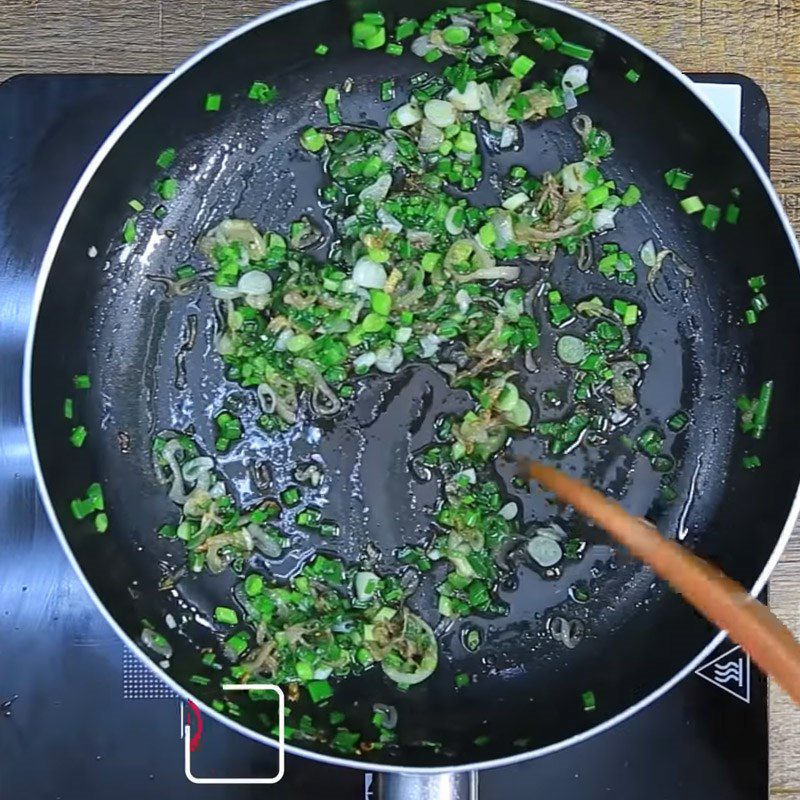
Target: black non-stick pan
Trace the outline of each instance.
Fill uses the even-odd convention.
[[[389,106],[378,100],[380,81],[395,75],[401,103],[409,79],[422,65],[410,52],[399,58],[352,49],[349,25],[369,6],[331,0],[289,5],[234,32],[192,59],[141,101],[103,145],[70,199],[50,243],[38,286],[25,371],[26,414],[41,490],[55,530],[98,605],[135,650],[144,618],[159,626],[167,615],[205,614],[230,600],[231,577],[204,575],[183,579],[173,592],[158,589],[163,576],[182,563],[183,550],[156,538],[155,530],[176,512],[152,474],[151,439],[160,429],[193,427],[202,442],[214,442],[209,413],[238,391],[245,419],[253,399],[225,381],[212,347],[213,305],[204,293],[171,300],[147,275],[168,275],[179,263],[199,263],[196,239],[224,217],[252,218],[260,229],[281,229],[303,213],[319,214],[315,196],[323,176],[318,162],[298,146],[298,130],[326,121],[318,100],[326,87],[352,77],[355,86],[343,105],[346,122],[384,126]],[[800,467],[796,400],[800,393],[800,285],[797,248],[775,193],[749,149],[719,121],[679,72],[624,36],[581,14],[547,3],[516,2],[517,12],[595,50],[588,93],[579,109],[613,134],[615,152],[603,168],[624,185],[635,180],[646,202],[624,214],[610,238],[634,254],[649,237],[676,251],[695,271],[691,282],[672,275],[663,306],[653,302],[643,280],[627,294],[647,310],[638,336],[653,358],[641,394],[641,419],[660,423],[681,407],[693,423],[670,443],[678,459],[674,503],[658,501],[660,477],[631,451],[578,451],[560,459],[563,467],[587,477],[755,591],[761,590],[793,527]],[[442,634],[440,666],[428,681],[403,693],[377,669],[339,684],[331,707],[347,711],[349,727],[366,726],[375,701],[398,709],[398,745],[345,759],[326,740],[290,742],[288,750],[308,757],[391,772],[467,770],[546,754],[620,723],[681,680],[722,636],[639,565],[611,548],[565,510],[551,505],[542,493],[513,487],[511,462],[498,466],[510,497],[519,497],[525,521],[555,517],[594,542],[584,557],[551,580],[523,567],[500,593],[512,608],[506,617],[475,619],[487,643],[475,655],[462,647],[457,624]],[[387,378],[365,378],[353,406],[332,424],[305,420],[292,436],[255,435],[219,463],[246,503],[258,494],[245,473],[257,461],[270,463],[275,492],[291,480],[293,466],[317,450],[333,475],[326,511],[344,527],[339,541],[321,547],[353,560],[371,539],[385,552],[424,537],[437,485],[408,481],[408,458],[431,440],[436,415],[465,409],[466,394],[452,391],[436,371],[420,365]],[[272,744],[259,716],[264,706],[238,693],[239,717],[221,716],[208,705],[220,688],[189,682],[198,669],[198,648],[219,641],[214,630],[190,620],[170,636],[175,651],[165,681],[241,733]],[[175,147],[181,194],[164,219],[144,222],[132,248],[119,242],[129,199],[149,195],[156,157],[165,147]],[[500,169],[519,162],[537,174],[579,156],[568,118],[526,128],[522,149],[495,159]],[[694,173],[693,191],[710,199],[740,189],[741,220],[710,232],[681,210],[662,173],[677,165]],[[775,381],[768,429],[759,442],[739,433],[735,397],[754,397],[765,380]],[[105,536],[73,519],[68,506],[96,479],[104,488],[111,528]],[[610,292],[598,272],[579,273],[565,256],[552,265],[553,280],[573,298]],[[71,447],[61,407],[75,373],[89,373],[93,388],[76,396],[76,411],[90,433],[82,449]],[[554,613],[582,620],[586,637],[569,650],[544,631]],[[755,326],[742,321],[752,295],[746,279],[765,274],[769,304]],[[278,85],[279,101],[266,107],[246,100],[247,88],[257,79]],[[432,3],[382,3],[387,18],[428,15]],[[185,358],[185,381],[176,361],[190,315],[197,319],[197,340]],[[544,456],[536,439],[516,439],[509,455]],[[435,627],[439,621],[431,598],[422,591],[415,609]],[[592,588],[587,604],[569,603],[568,587],[579,581]],[[225,111],[208,114],[202,105],[208,91],[224,95]],[[543,73],[565,66],[564,57],[536,55]],[[542,370],[552,369],[552,336],[544,335]],[[291,718],[322,713],[300,699]],[[462,671],[479,677],[458,691],[453,676]],[[743,470],[745,453],[759,455],[762,468]],[[302,555],[296,552],[275,570],[287,575]],[[488,182],[473,193],[477,202],[492,202]],[[581,694],[591,689],[597,709],[585,711]],[[643,76],[635,85],[623,77],[631,67]],[[324,59],[313,53],[319,41],[331,48]]]

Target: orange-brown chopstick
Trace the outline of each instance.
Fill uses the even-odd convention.
[[[796,703],[800,706],[800,644],[770,610],[750,595],[741,585],[729,578],[718,569],[677,543],[661,536],[655,527],[625,511],[619,504],[579,481],[556,469],[537,462],[526,464],[527,475],[606,530],[615,540],[648,565],[701,613],[747,651],[761,670],[776,680]]]

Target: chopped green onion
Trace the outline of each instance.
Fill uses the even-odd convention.
[[[214,613],[215,619],[222,624],[233,625],[238,624],[238,615],[236,611],[229,607],[221,606],[217,606]]]
[[[634,184],[630,184],[621,197],[621,204],[624,206],[629,207],[638,203],[641,198],[641,190]]]
[[[96,510],[101,511],[105,510],[105,503],[101,485],[98,483],[93,483],[88,487],[87,494],[87,500],[92,503],[93,508]]]
[[[231,654],[237,657],[241,656],[246,650],[249,643],[249,634],[245,631],[240,631],[227,639],[225,642],[225,648],[229,655]]]
[[[441,58],[443,54],[439,49],[434,48],[426,53],[423,59],[428,63],[433,63]]]
[[[98,532],[103,533],[107,532],[108,528],[108,516],[104,513],[98,513],[95,517],[94,521],[95,527]]]
[[[668,186],[677,190],[685,190],[693,177],[693,174],[678,168],[672,168],[665,173],[665,180]]]
[[[334,694],[332,688],[327,680],[311,680],[306,683],[306,688],[308,691],[312,701],[315,703],[319,703],[331,697]]]
[[[123,226],[122,239],[125,244],[131,244],[135,241],[137,234],[136,221],[132,218],[128,218]]]
[[[458,673],[455,677],[455,686],[458,688],[462,688],[470,684],[470,678],[469,674],[465,673]]]
[[[582,699],[584,711],[588,711],[587,712],[596,710],[596,701],[595,696],[593,691],[589,690],[582,693]]]
[[[72,420],[74,415],[74,404],[72,398],[65,398],[63,405],[63,412],[64,418],[68,420]]]
[[[246,578],[244,586],[246,594],[250,597],[255,597],[262,593],[264,586],[264,582],[262,576],[255,574],[251,574]]]
[[[725,213],[725,221],[729,224],[735,224],[738,222],[740,214],[740,207],[730,202],[726,208]]]
[[[687,214],[694,214],[704,209],[704,205],[701,199],[696,195],[681,199],[680,205]]]
[[[377,23],[374,21],[370,21],[370,15],[365,14],[361,20],[353,23],[351,30],[351,35],[353,46],[360,49],[372,50],[381,48],[386,44],[386,33],[382,23]]]
[[[763,290],[766,286],[766,280],[764,274],[751,276],[748,280],[748,286],[755,292],[759,292]]]
[[[758,455],[745,455],[742,460],[743,467],[749,470],[759,468],[761,465],[761,461]]]
[[[633,326],[638,320],[640,309],[633,303],[627,305],[623,317],[623,324],[627,327]]]
[[[128,204],[134,211],[138,213],[144,210],[144,205],[137,199],[131,199]]]
[[[394,34],[395,38],[399,41],[409,37],[416,31],[420,24],[414,19],[407,19],[402,21],[395,27]]]
[[[174,148],[167,148],[160,153],[156,160],[156,165],[160,168],[164,170],[168,169],[172,165],[175,160],[177,153]]]
[[[667,419],[667,427],[674,432],[680,432],[687,426],[690,420],[689,415],[680,409]]]
[[[157,183],[157,190],[162,199],[169,201],[173,199],[177,196],[179,185],[178,181],[173,178],[168,178]]]
[[[287,507],[291,508],[297,506],[301,500],[301,495],[300,491],[297,487],[291,486],[285,489],[280,495],[282,503]]]
[[[87,429],[82,424],[73,428],[69,438],[71,443],[75,448],[81,448],[87,436]]]
[[[625,74],[625,79],[632,83],[637,83],[640,79],[640,73],[635,70],[631,68]]]
[[[752,309],[747,309],[745,312],[745,321],[750,325],[757,323],[757,313]]]
[[[580,60],[587,61],[591,59],[593,55],[593,50],[589,48],[567,41],[563,41],[558,45],[557,50],[562,54],[572,58],[576,58]]]
[[[382,82],[380,86],[380,96],[382,101],[387,102],[393,100],[395,97],[395,86],[394,79],[389,79]]]
[[[773,392],[773,381],[770,380],[763,383],[753,413],[753,426],[754,424],[753,436],[758,439],[762,438],[764,432],[766,428],[768,414]]]
[[[303,147],[310,152],[317,152],[325,146],[325,138],[318,130],[310,126],[309,128],[305,129],[301,135],[300,140]]]
[[[248,92],[248,98],[265,105],[275,100],[278,96],[278,92],[276,87],[260,81],[254,81]]]
[[[719,206],[710,203],[706,205],[701,218],[701,224],[710,230],[715,230],[721,218],[721,210]]]
[[[447,44],[457,46],[463,44],[468,41],[470,35],[469,30],[463,27],[454,25],[450,25],[442,31],[442,38]]]
[[[329,51],[329,47],[325,44],[321,43],[316,46],[314,51],[316,55],[325,56]]]
[[[592,209],[599,207],[608,199],[610,192],[608,187],[603,184],[589,190],[584,197],[584,203],[587,208]]]
[[[523,55],[519,55],[514,60],[509,67],[511,74],[520,79],[523,79],[530,71],[533,67],[535,62],[527,56]]]
[[[79,498],[77,498],[71,501],[70,506],[71,512],[74,518],[78,520],[82,520],[95,512],[95,509],[91,501]]]
[[[401,56],[404,51],[403,45],[396,43],[390,43],[385,46],[385,51],[388,55],[395,56]]]
[[[205,110],[208,112],[216,112],[220,110],[222,102],[222,95],[220,94],[209,93],[206,97],[205,102]]]

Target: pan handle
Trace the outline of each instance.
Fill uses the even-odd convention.
[[[478,800],[478,772],[450,772],[448,773],[377,773],[375,800]]]

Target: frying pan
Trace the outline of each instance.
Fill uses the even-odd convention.
[[[112,133],[79,181],[56,227],[40,273],[26,355],[24,384],[26,417],[41,493],[55,530],[87,589],[120,635],[168,684],[232,728],[265,744],[275,744],[259,717],[265,705],[236,693],[241,715],[231,719],[210,707],[220,688],[194,684],[199,647],[219,645],[220,634],[195,620],[229,601],[233,576],[196,576],[180,581],[175,592],[158,590],[162,577],[183,562],[183,549],[157,538],[154,530],[177,514],[153,476],[149,445],[159,429],[192,427],[207,447],[213,440],[210,416],[232,394],[249,429],[252,397],[226,381],[211,347],[213,320],[210,299],[201,293],[172,300],[147,275],[169,275],[178,263],[198,263],[197,238],[224,217],[252,218],[260,229],[281,229],[306,211],[315,216],[322,169],[296,142],[301,127],[326,124],[318,100],[326,87],[353,77],[355,87],[343,104],[346,122],[384,125],[390,104],[378,101],[378,83],[394,75],[402,103],[409,78],[424,66],[410,53],[399,58],[352,49],[350,23],[373,5],[327,0],[285,6],[233,32],[191,59],[144,98]],[[587,477],[758,593],[786,543],[798,510],[800,427],[795,424],[800,356],[800,287],[797,246],[774,191],[747,146],[731,133],[676,70],[624,35],[582,14],[544,2],[511,2],[520,14],[596,50],[580,110],[614,135],[615,153],[604,166],[612,179],[639,184],[646,202],[618,217],[618,229],[605,237],[633,254],[648,237],[677,251],[696,271],[688,285],[667,275],[665,304],[653,303],[643,280],[623,294],[647,310],[638,337],[653,359],[640,394],[640,425],[662,423],[679,407],[690,413],[692,425],[668,441],[677,459],[674,503],[658,501],[659,476],[629,450],[577,450],[561,459],[563,467]],[[723,637],[639,565],[616,551],[539,492],[515,489],[511,461],[496,467],[527,522],[555,519],[591,543],[585,556],[551,579],[522,566],[499,590],[511,607],[507,617],[470,620],[482,629],[485,643],[476,654],[462,647],[459,624],[442,633],[439,668],[425,683],[402,693],[376,669],[338,684],[332,704],[322,710],[300,698],[289,722],[306,713],[322,722],[333,708],[346,711],[349,728],[365,731],[376,700],[397,707],[398,745],[348,758],[332,748],[329,737],[287,745],[297,755],[387,773],[383,788],[390,797],[466,792],[466,771],[544,755],[620,723],[685,677]],[[258,496],[248,472],[257,461],[270,463],[274,494],[292,480],[292,467],[317,450],[331,474],[327,511],[345,531],[336,544],[304,538],[274,573],[287,576],[313,545],[353,561],[371,539],[390,565],[393,547],[425,538],[438,484],[409,479],[408,461],[431,440],[435,416],[466,409],[466,396],[450,390],[436,371],[419,365],[392,378],[364,378],[352,407],[331,424],[304,418],[292,434],[278,437],[255,433],[218,463],[244,503]],[[517,162],[539,174],[579,155],[568,121],[550,120],[526,129],[521,150],[494,159],[502,170]],[[129,198],[150,197],[157,154],[167,147],[177,148],[174,172],[183,190],[162,221],[142,215],[137,243],[125,248],[119,241]],[[693,191],[722,205],[732,186],[741,189],[741,221],[710,232],[681,211],[662,174],[675,165],[695,173]],[[776,381],[768,429],[758,443],[739,434],[734,398],[754,395],[767,379]],[[104,536],[72,518],[68,505],[96,480],[103,484],[111,530]],[[567,257],[558,257],[551,276],[569,300],[614,290],[597,272],[579,273]],[[167,614],[189,620],[169,636],[175,652],[166,672],[138,644],[144,618],[160,627]],[[545,633],[546,620],[556,614],[582,620],[587,632],[578,646],[570,650]],[[754,327],[742,324],[752,273],[766,275],[769,306]],[[71,447],[61,405],[68,394],[90,435],[81,450]],[[557,376],[552,333],[543,318],[542,373],[525,388],[541,388]],[[401,16],[425,17],[436,6],[416,0],[381,4],[390,22]],[[247,100],[247,89],[256,78],[278,85],[280,101],[265,107]],[[439,621],[431,593],[423,589],[411,605],[434,626]],[[542,446],[534,438],[514,440],[509,455],[543,457]],[[197,340],[176,365],[190,315],[197,319]],[[567,64],[561,56],[534,54],[543,75]],[[572,603],[567,588],[581,580],[591,589],[587,604]],[[225,111],[207,114],[202,103],[208,91],[223,94]],[[90,391],[74,393],[71,376],[85,372],[93,378]],[[472,195],[476,203],[492,203],[492,188],[486,180]],[[743,471],[742,456],[756,452],[762,469]],[[463,671],[478,677],[458,690],[453,677]],[[597,709],[585,712],[580,695],[590,689]],[[623,77],[630,67],[643,75],[634,86]],[[312,52],[321,40],[331,48],[325,59]]]

